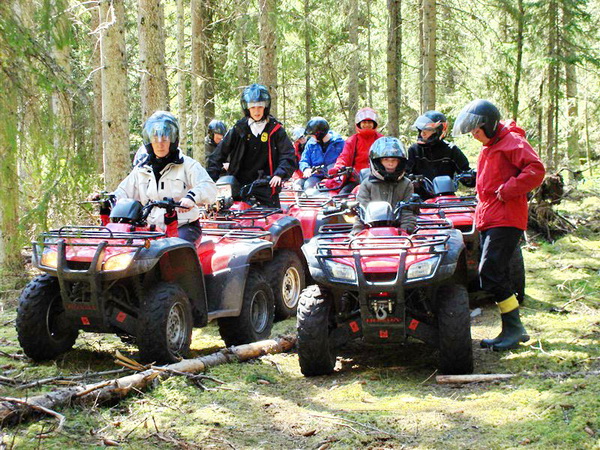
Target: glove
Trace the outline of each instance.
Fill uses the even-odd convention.
[[[328,170],[328,175],[337,175],[339,173],[339,169],[335,167],[332,168]]]

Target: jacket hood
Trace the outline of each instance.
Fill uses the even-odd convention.
[[[490,142],[489,147],[495,143],[503,138],[508,134],[512,132],[517,134],[523,137],[526,137],[526,133],[524,129],[518,126],[514,120],[508,120],[504,121],[500,121],[498,127],[498,131],[496,135]]]

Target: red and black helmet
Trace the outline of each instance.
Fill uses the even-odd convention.
[[[438,111],[431,110],[418,117],[412,127],[414,130],[418,130],[420,132],[416,143],[423,145],[431,144],[444,138],[447,132],[448,125],[446,116]],[[426,139],[422,137],[422,130],[433,131],[433,134]]]

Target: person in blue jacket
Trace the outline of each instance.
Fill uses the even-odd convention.
[[[312,137],[306,143],[299,166],[304,182],[304,189],[312,188],[320,182],[323,178],[325,173],[334,165],[344,146],[345,142],[341,136],[330,129],[328,122],[323,117],[313,117],[307,122],[305,134]],[[317,174],[313,169],[319,166],[324,166],[324,170]]]

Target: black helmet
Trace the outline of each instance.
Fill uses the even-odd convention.
[[[446,116],[438,111],[431,110],[418,117],[412,127],[412,129],[419,131],[419,135],[417,140],[418,144],[424,145],[433,143],[444,138],[446,134],[448,126]],[[424,130],[435,132],[426,139],[423,138],[421,132]]]
[[[396,181],[401,179],[404,174],[407,162],[407,153],[402,143],[397,138],[391,137],[381,137],[374,142],[370,148],[369,155],[371,174],[377,178],[384,181]],[[398,158],[400,161],[394,172],[387,172],[381,161],[382,158]]]
[[[452,135],[456,136],[470,132],[480,127],[482,128],[487,138],[493,138],[497,131],[499,122],[501,117],[499,111],[496,106],[487,100],[477,99],[465,106],[458,116],[453,128]]]
[[[227,128],[224,122],[219,120],[214,119],[209,123],[208,128],[208,134],[211,139],[214,139],[214,135],[217,134],[225,135],[227,131]]]
[[[326,136],[330,129],[329,125],[326,119],[317,116],[310,119],[307,124],[305,130],[306,135],[314,135],[318,141],[322,141],[325,136]]]
[[[263,119],[264,118],[268,117],[270,111],[271,101],[271,97],[268,90],[264,85],[258,84],[253,84],[246,87],[242,93],[240,101],[242,109],[246,117],[250,116],[249,108],[253,106],[264,106],[265,108]]]

